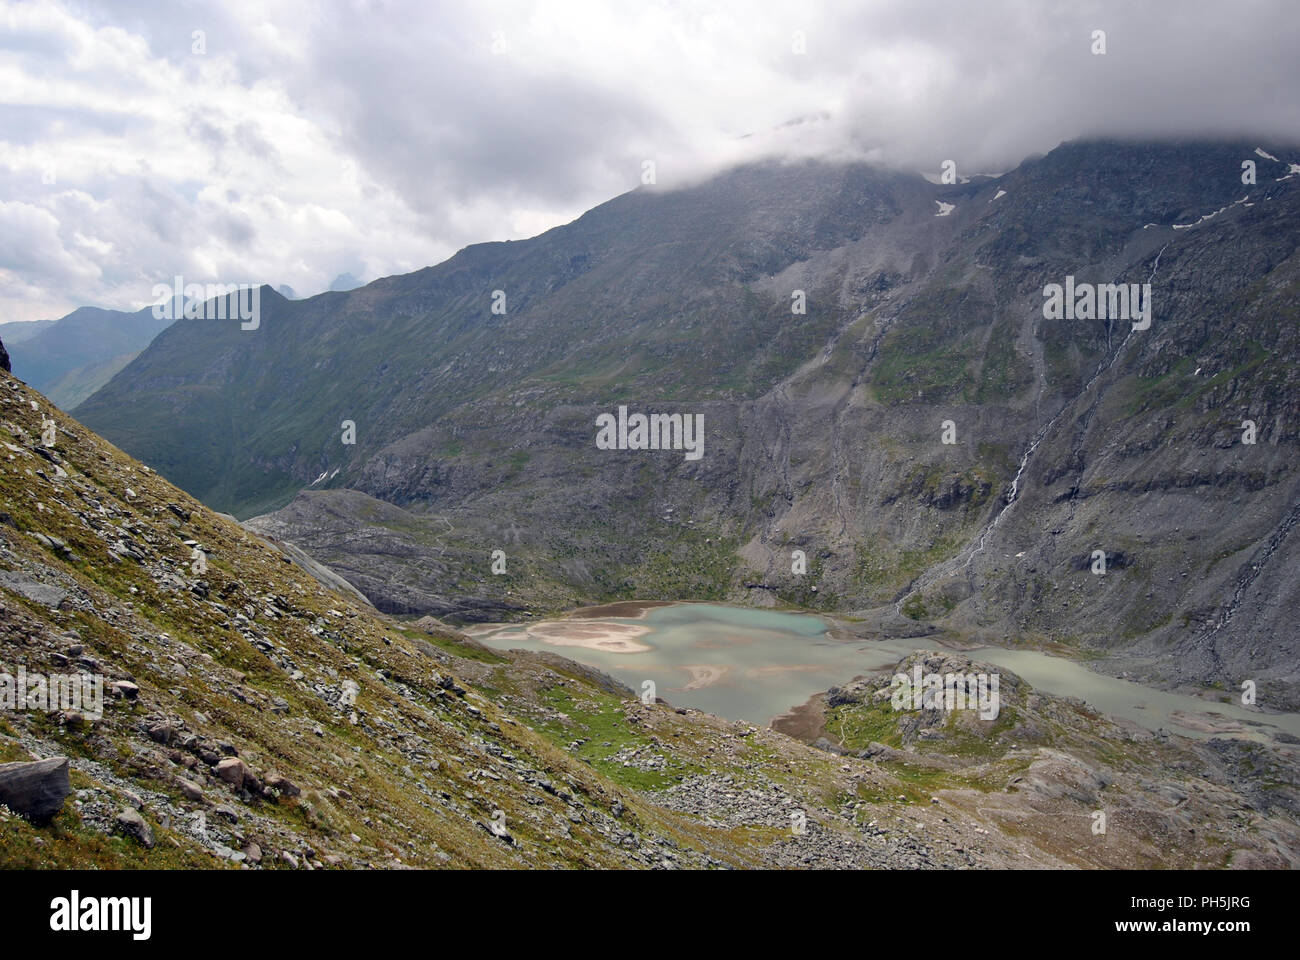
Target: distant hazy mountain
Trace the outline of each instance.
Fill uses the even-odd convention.
[[[333,292],[346,292],[360,287],[363,283],[350,273],[346,272],[338,275],[331,283],[329,290]]]
[[[17,343],[27,340],[55,324],[56,320],[45,320],[26,322],[14,321],[0,324],[0,338],[11,344]]]
[[[11,339],[10,327],[36,326],[38,324],[6,324],[0,331],[9,346],[13,373],[45,394],[62,408],[71,409],[102,386],[146,347],[153,338],[170,324],[171,320],[154,318],[151,306],[133,313],[83,306],[57,321],[42,321],[43,326],[33,335]]]
[[[265,291],[260,328],[181,320],[77,412],[87,424],[213,506],[245,516],[293,503],[255,523],[335,567],[382,609],[475,619],[621,597],[694,598],[905,615],[974,642],[1058,643],[1135,674],[1238,688],[1245,677],[1267,687],[1271,705],[1300,704],[1300,455],[1300,178],[1288,174],[1300,152],[1270,143],[1070,143],[999,177],[946,185],[863,165],[765,164],[743,167],[684,191],[628,193],[530,241],[473,245],[433,268],[295,302]],[[630,411],[704,415],[704,455],[596,447],[598,415]],[[1047,290],[1150,283],[1152,320],[1045,314]],[[1242,161],[1258,163],[1258,185],[1242,184]],[[491,572],[491,551],[506,553],[506,574]]]

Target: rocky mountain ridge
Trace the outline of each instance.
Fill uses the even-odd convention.
[[[485,621],[628,597],[719,599],[931,622],[959,639],[1064,646],[1110,672],[1231,691],[1250,679],[1277,710],[1300,706],[1295,605],[1298,428],[1297,259],[1298,149],[1247,142],[1135,143],[1070,142],[1001,176],[948,185],[860,165],[772,164],[744,167],[687,190],[629,193],[531,241],[471,246],[440,266],[293,303],[265,291],[263,327],[252,333],[204,322],[178,322],[78,412],[87,422],[209,503],[245,516],[280,507],[253,525],[333,566],[383,611]],[[705,456],[693,462],[674,452],[596,449],[596,417],[618,409],[704,415]],[[1132,332],[1128,319],[1047,319],[1044,291],[1071,278],[1081,284],[1150,284],[1151,326]],[[1243,161],[1257,164],[1257,184],[1243,184]],[[496,550],[506,554],[505,574],[491,572]]]

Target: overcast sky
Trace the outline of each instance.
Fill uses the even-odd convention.
[[[947,158],[964,173],[999,171],[1082,135],[1257,134],[1295,141],[1300,127],[1300,4],[1293,0],[1054,2],[1047,0],[892,0],[687,2],[548,0],[505,2],[224,2],[7,3],[0,0],[0,321],[58,317],[83,304],[130,309],[148,304],[156,282],[268,282],[313,295],[347,272],[364,281],[437,263],[468,243],[532,236],[639,184],[643,160],[654,160],[661,189],[745,160],[776,153],[858,157],[934,173]],[[1106,55],[1092,54],[1094,30],[1105,30]]]

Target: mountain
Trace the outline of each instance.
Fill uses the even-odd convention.
[[[25,690],[44,690],[0,719],[0,868],[599,868],[811,867],[816,868],[1024,867],[1295,867],[1300,841],[1300,795],[1292,747],[1235,740],[1185,740],[1109,720],[1074,700],[1046,696],[1003,669],[1001,714],[988,722],[939,710],[894,712],[876,694],[889,675],[832,691],[826,702],[841,741],[819,750],[782,733],[638,698],[611,678],[550,653],[494,652],[431,618],[404,624],[377,612],[336,579],[210,510],[109,444],[17,380],[3,376],[0,387],[0,699]],[[950,650],[912,654],[898,669],[989,670]],[[87,677],[105,696],[51,705],[42,683]],[[1110,824],[1104,838],[1093,833],[1094,811],[1105,808]],[[805,829],[792,829],[792,811],[803,814]]]
[[[1291,169],[1298,150],[1265,142],[1070,142],[1001,176],[948,185],[860,164],[772,163],[746,166],[680,191],[632,191],[530,241],[473,245],[436,267],[293,303],[265,290],[260,327],[178,322],[77,411],[87,423],[213,507],[251,517],[256,529],[297,545],[338,571],[383,611],[481,621],[626,597],[714,599],[852,613],[874,624],[902,614],[969,641],[1052,646],[1109,672],[1214,692],[1256,683],[1270,709],[1300,706],[1300,641],[1295,630],[1300,508],[1297,304],[1300,180]],[[629,411],[704,415],[704,454],[597,449],[597,417]],[[1136,283],[1135,303],[1151,303],[1151,321],[1048,318],[1049,290]],[[1242,184],[1244,160],[1258,164],[1258,184]],[[505,551],[507,573],[492,574],[492,551]],[[806,553],[807,575],[793,573],[793,550]]]
[[[31,338],[47,329],[58,321],[52,320],[29,321],[15,321],[0,323],[0,339],[5,339],[11,344],[22,342]]]
[[[352,274],[348,272],[344,272],[335,277],[328,290],[336,292],[344,292],[352,290],[362,286],[361,282]]]
[[[49,396],[61,406],[72,408],[95,392],[133,359],[171,320],[154,318],[152,306],[133,313],[89,307],[82,307],[25,337],[11,341],[11,359],[15,374]]]

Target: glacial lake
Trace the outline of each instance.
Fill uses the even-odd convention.
[[[551,651],[604,671],[640,693],[644,681],[654,681],[656,694],[678,707],[691,707],[729,719],[764,725],[818,693],[862,675],[889,668],[915,649],[945,649],[933,638],[863,640],[832,635],[833,625],[817,616],[704,603],[674,603],[646,608],[637,616],[593,616],[580,612],[571,618],[520,624],[488,624],[465,628],[465,632],[491,648]],[[1300,714],[1265,714],[1233,704],[1219,703],[1184,694],[1162,691],[1094,672],[1080,663],[1031,650],[986,647],[966,653],[972,658],[993,663],[1021,676],[1039,691],[1080,698],[1099,711],[1153,730],[1162,729],[1189,737],[1228,736],[1265,740],[1279,729],[1300,738]],[[1225,728],[1212,734],[1188,714]]]

